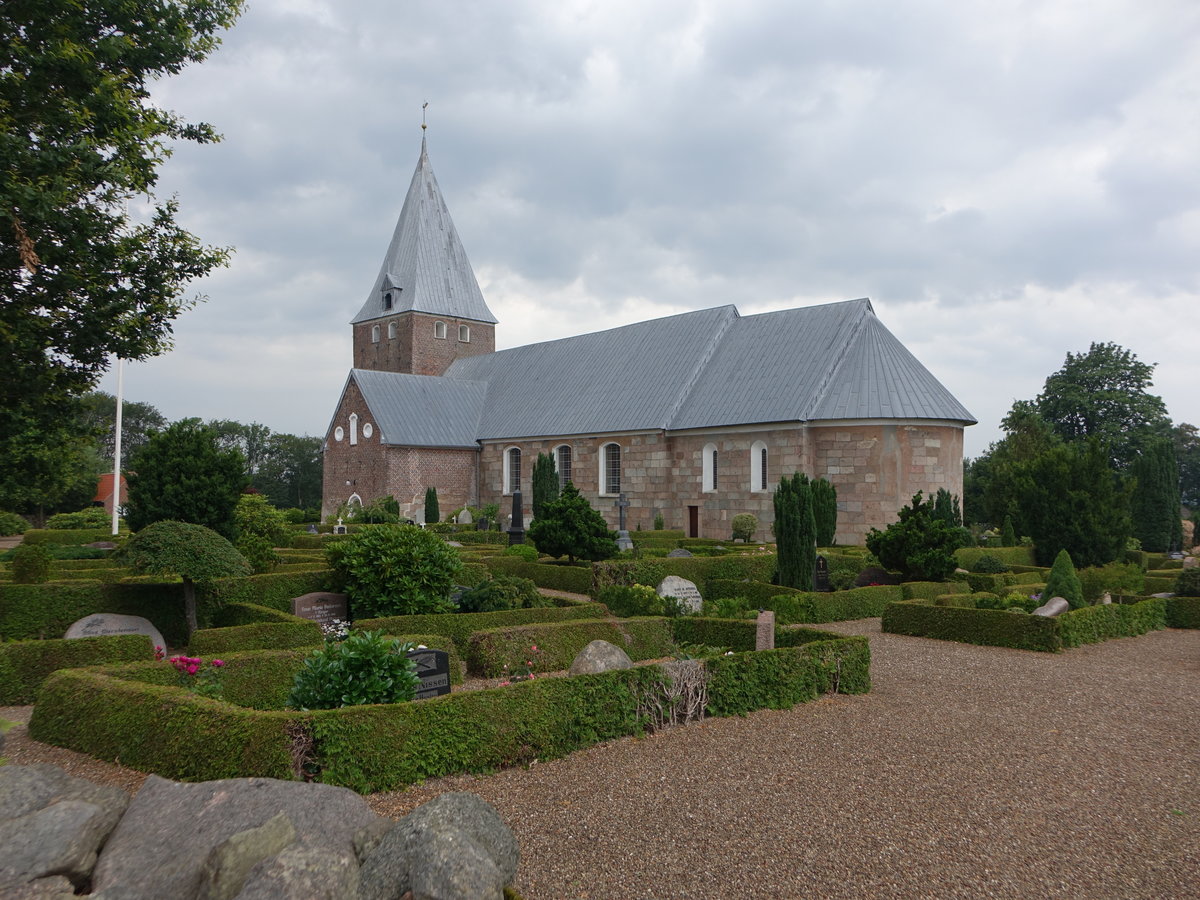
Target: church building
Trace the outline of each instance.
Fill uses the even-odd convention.
[[[798,471],[830,480],[838,489],[838,544],[861,544],[870,528],[887,526],[916,491],[962,493],[964,428],[976,420],[884,326],[867,298],[743,317],[732,304],[496,352],[496,319],[485,302],[432,170],[423,138],[418,163],[379,273],[353,321],[353,363],[325,439],[323,513],[393,495],[405,516],[422,522],[425,490],[436,487],[442,512],[497,503],[506,515],[519,488],[529,522],[532,466],[539,452],[553,456],[561,482],[571,481],[616,528],[618,495],[628,496],[628,528],[652,529],[656,515],[692,536],[729,539],[732,516],[751,512],[760,522],[758,537],[767,538],[773,517],[772,492],[780,477]]]

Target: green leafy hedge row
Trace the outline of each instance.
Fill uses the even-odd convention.
[[[332,572],[324,567],[315,570],[275,572],[238,578],[219,579],[206,586],[198,587],[197,598],[202,602],[206,600],[219,604],[235,602],[243,602],[270,607],[290,613],[292,599],[307,593],[332,590]]]
[[[486,629],[517,626],[536,623],[569,621],[606,618],[609,611],[601,604],[585,603],[559,607],[505,610],[481,613],[434,614],[399,616],[356,620],[353,624],[354,630],[381,630],[388,634],[441,634],[450,637],[463,657],[468,653],[472,633]]]
[[[272,622],[294,623],[307,620],[276,608],[238,601],[227,603],[212,613],[212,627],[217,628]]]
[[[1143,592],[1148,595],[1158,593],[1164,593],[1173,592],[1177,582],[1178,574],[1168,576],[1155,576],[1147,575],[1144,580]]]
[[[514,556],[492,556],[481,559],[482,563],[493,573],[527,578],[539,587],[587,595],[591,591],[592,581],[592,573],[590,568],[552,563],[530,562]]]
[[[1033,547],[967,547],[956,550],[955,554],[959,567],[970,570],[980,556],[991,556],[1009,565],[1034,566],[1036,562]]]
[[[884,612],[881,626],[884,632],[993,646],[1052,652],[1068,647],[1120,637],[1133,636],[1165,627],[1166,607],[1162,600],[1150,598],[1134,603],[1086,607],[1055,617],[1036,616],[1008,611],[975,608],[971,605],[935,605],[916,600],[891,603]],[[973,598],[949,596],[938,602],[954,599],[973,604]]]
[[[23,539],[23,543],[34,544],[80,545],[104,541],[112,541],[111,527],[104,529],[32,529],[25,531]]]
[[[703,596],[707,596],[707,580],[712,579],[743,581],[771,582],[776,566],[776,556],[772,553],[752,553],[710,557],[657,558],[638,560],[622,560],[593,563],[593,584],[589,591],[594,596],[597,589],[611,584],[622,585],[641,584],[656,587],[667,575],[676,575],[697,584]]]
[[[775,611],[778,624],[820,623],[880,616],[887,603],[903,598],[900,586],[880,585],[829,592],[806,592],[758,582],[744,582],[713,578],[706,583],[708,598],[744,597],[754,606]]]
[[[182,584],[109,584],[97,582],[61,582],[32,585],[0,585],[0,634],[5,640],[50,639],[62,637],[72,623],[90,614],[102,612],[141,616],[151,621],[170,644],[178,646],[185,643],[187,631],[184,615]]]
[[[196,696],[185,689],[161,683],[173,673],[160,663],[54,673],[42,687],[29,729],[35,739],[181,780],[205,780],[250,776],[292,778],[304,767],[321,781],[367,792],[395,789],[431,777],[484,771],[558,757],[608,739],[645,733],[652,725],[648,710],[669,705],[666,670],[657,665],[569,678],[538,679],[492,690],[468,691],[414,703],[303,712],[245,708]],[[707,671],[708,712],[713,715],[744,714],[762,707],[786,708],[833,690],[849,693],[869,690],[869,652],[865,637],[838,638],[822,633],[821,639],[795,646],[695,663]],[[286,692],[304,657],[299,651],[261,652],[232,655],[226,665],[226,695],[265,706]]]
[[[0,705],[25,705],[33,702],[37,689],[51,673],[60,669],[151,659],[154,655],[154,647],[147,635],[127,634],[88,638],[18,641],[0,643]]]
[[[1167,618],[1166,623],[1168,627],[1177,628],[1200,628],[1200,598],[1190,597],[1175,597],[1167,599]]]
[[[265,622],[196,630],[188,647],[192,655],[206,656],[242,651],[272,649],[289,649],[322,645],[325,639],[317,622],[297,618],[296,622]]]
[[[603,640],[618,646],[634,661],[659,658],[673,654],[675,648],[669,620],[660,616],[618,620],[598,620],[535,624],[478,631],[471,635],[466,656],[468,672],[479,677],[493,678],[523,672],[527,661],[535,673],[553,672],[569,668],[576,655],[593,640]]]
[[[685,532],[681,530],[667,530],[656,530],[630,531],[630,537],[635,546],[650,543],[659,543],[676,542],[673,546],[677,546],[677,542],[685,538]]]

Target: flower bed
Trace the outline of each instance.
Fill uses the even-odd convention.
[[[1071,611],[1057,617],[1036,616],[1010,610],[976,609],[971,595],[953,597],[953,605],[938,605],[924,600],[909,600],[889,604],[882,615],[883,632],[977,644],[1049,652],[1119,637],[1135,636],[1166,627],[1166,601],[1156,598],[1143,599],[1134,603],[1091,606]],[[943,597],[938,600],[944,602],[952,598]]]
[[[859,693],[870,689],[867,639],[800,629],[777,631],[778,649],[652,665],[594,675],[531,680],[501,688],[460,692],[419,702],[304,712],[281,708],[305,654],[301,651],[261,651],[225,656],[222,673],[226,702],[211,700],[174,685],[177,672],[160,662],[56,672],[42,686],[29,728],[32,738],[184,781],[251,776],[289,778],[304,775],[364,792],[394,789],[430,777],[481,771],[560,756],[604,740],[643,733],[668,720],[681,721],[696,714],[737,715],[761,708],[786,708],[828,692]],[[742,650],[754,646],[755,622],[681,619],[677,640],[716,642]]]

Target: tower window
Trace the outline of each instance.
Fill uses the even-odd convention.
[[[466,325],[459,325],[459,334],[458,338],[459,342],[470,342],[470,328]]]
[[[395,321],[393,321],[388,323],[388,330],[387,335],[389,340],[395,339],[397,334],[397,325]]]
[[[380,325],[373,325],[371,331],[371,339],[373,343],[378,343],[380,340]]]
[[[434,323],[434,336],[438,339],[445,339],[447,335],[447,328],[445,322],[438,321]]]
[[[390,290],[383,295],[383,310],[391,310],[393,307],[393,295]]]

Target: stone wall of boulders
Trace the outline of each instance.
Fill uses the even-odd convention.
[[[133,800],[119,788],[91,784],[50,765],[0,766],[0,897],[65,900],[83,893],[97,900],[273,900],[279,898],[389,900],[428,898],[501,898],[516,872],[519,852],[514,834],[490,805],[472,793],[445,793],[396,822],[376,815],[356,792],[335,786],[253,778],[181,784],[151,775]]]

